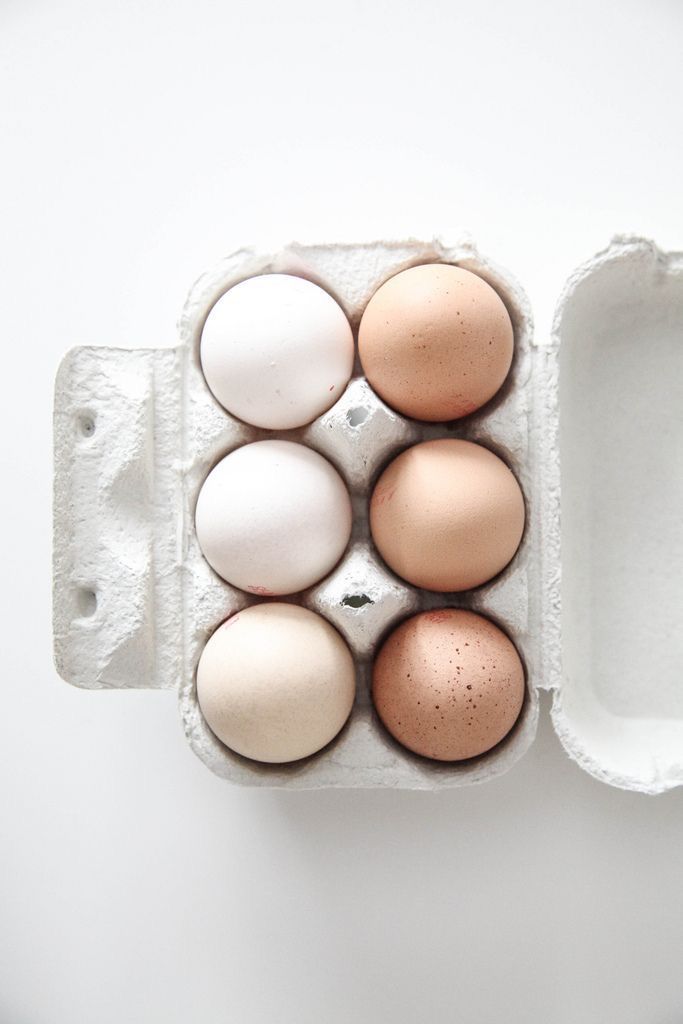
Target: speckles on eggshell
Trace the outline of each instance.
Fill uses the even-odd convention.
[[[487,618],[464,609],[441,609],[437,612],[423,612],[404,621],[386,640],[374,663],[372,695],[378,715],[394,738],[414,752],[436,760],[458,761],[482,754],[501,741],[514,725],[522,706],[525,687],[523,666],[515,647],[506,634]],[[472,654],[463,657],[463,675],[453,675],[448,656],[457,641],[463,648],[471,646]],[[501,668],[493,670],[494,658]]]
[[[359,329],[359,355],[368,381],[383,399],[397,410],[417,419],[442,422],[460,418],[481,407],[499,390],[510,368],[513,352],[513,328],[505,305],[496,291],[480,277],[470,271],[448,264],[433,263],[410,268],[395,275],[379,288],[366,307]]]

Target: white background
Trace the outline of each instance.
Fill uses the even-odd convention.
[[[271,1024],[402,1024],[464,1021],[468,1024],[679,1024],[683,1019],[683,790],[652,799],[601,786],[568,761],[547,723],[548,701],[533,750],[505,777],[484,786],[449,793],[363,792],[274,793],[234,789],[211,775],[184,744],[173,693],[76,691],[58,680],[50,659],[51,384],[59,359],[72,344],[171,345],[185,292],[199,273],[232,248],[263,238],[348,239],[471,231],[481,248],[519,277],[534,303],[538,331],[548,331],[553,305],[568,273],[618,232],[637,230],[667,248],[683,247],[682,98],[683,6],[675,0],[564,3],[512,2],[211,2],[207,0],[2,0],[0,7],[0,300],[2,316],[2,595],[0,1024]]]

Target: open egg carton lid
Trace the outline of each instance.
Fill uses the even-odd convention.
[[[54,647],[58,672],[69,682],[85,688],[177,688],[185,733],[193,749],[214,772],[236,783],[297,788],[380,786],[433,789],[484,781],[506,770],[521,757],[536,736],[539,689],[552,689],[554,726],[568,754],[597,778],[624,788],[656,794],[683,782],[683,312],[683,254],[662,254],[650,241],[621,237],[575,272],[559,300],[550,338],[534,337],[528,300],[514,278],[481,255],[470,239],[282,246],[267,250],[241,249],[197,281],[180,316],[178,347],[138,349],[75,348],[64,358],[56,381],[54,437]],[[194,507],[202,481],[221,456],[246,442],[280,436],[312,446],[337,466],[350,488],[355,509],[352,541],[332,574],[305,593],[288,598],[324,615],[345,637],[357,661],[357,699],[349,721],[335,741],[313,757],[287,765],[260,765],[231,752],[207,728],[196,700],[195,672],[201,649],[220,621],[258,599],[220,580],[201,556],[194,529]],[[423,424],[403,418],[383,403],[364,380],[359,363],[338,403],[307,427],[284,432],[259,431],[229,416],[211,396],[200,370],[199,341],[207,313],[227,288],[252,275],[274,272],[296,274],[320,284],[340,302],[355,332],[368,299],[386,279],[409,266],[436,261],[453,263],[477,273],[496,289],[508,308],[516,337],[512,372],[500,392],[481,412],[451,424]],[[527,504],[527,528],[516,558],[498,578],[474,591],[447,596],[414,589],[384,567],[368,536],[367,503],[374,481],[391,456],[417,441],[442,436],[467,438],[487,445],[504,458],[520,480]],[[373,653],[392,626],[417,610],[447,606],[472,608],[499,623],[516,643],[527,669],[527,696],[517,725],[498,747],[471,762],[445,764],[416,757],[394,742],[378,721],[368,694]]]

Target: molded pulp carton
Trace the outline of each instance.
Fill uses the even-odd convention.
[[[213,772],[238,783],[299,788],[331,786],[442,788],[486,780],[508,769],[528,748],[536,733],[539,688],[553,690],[553,724],[568,753],[587,771],[616,786],[656,793],[683,782],[683,333],[683,255],[664,255],[646,240],[621,237],[572,275],[559,302],[550,339],[534,337],[529,305],[518,283],[465,241],[450,246],[438,241],[333,245],[291,245],[269,252],[240,250],[202,277],[192,289],[182,314],[178,347],[139,350],[80,348],[67,354],[58,373],[55,401],[54,618],[55,653],[59,672],[67,681],[88,688],[176,688],[187,740]],[[339,469],[352,492],[355,514],[351,544],[335,571],[307,592],[288,598],[326,616],[346,638],[356,658],[358,681],[355,709],[339,737],[319,754],[290,765],[259,765],[230,752],[207,728],[196,701],[196,664],[206,639],[226,616],[259,599],[221,581],[202,558],[194,531],[194,507],[201,484],[214,463],[236,446],[268,436],[294,439],[317,449]],[[327,289],[344,309],[355,331],[366,303],[384,280],[408,266],[434,261],[455,263],[484,277],[507,304],[515,332],[515,358],[505,387],[483,410],[455,423],[433,425],[408,420],[387,407],[368,386],[357,363],[350,385],[332,408],[304,429],[266,432],[237,421],[218,405],[203,380],[198,357],[202,326],[214,302],[233,284],[258,273],[285,272],[307,277]],[[521,547],[508,569],[488,584],[464,594],[444,595],[415,589],[386,569],[369,539],[366,508],[375,479],[393,455],[418,440],[443,436],[476,439],[500,454],[514,471],[526,496],[527,524]],[[520,719],[508,737],[488,754],[471,761],[447,765],[417,757],[395,743],[378,721],[368,693],[373,653],[392,625],[418,610],[446,605],[472,608],[494,619],[511,635],[526,665],[527,693]]]

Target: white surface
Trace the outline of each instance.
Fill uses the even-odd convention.
[[[545,706],[537,742],[511,773],[484,786],[446,793],[270,793],[232,789],[210,775],[184,744],[172,693],[84,693],[61,684],[50,665],[50,453],[52,380],[58,360],[70,344],[173,344],[178,309],[195,272],[266,228],[281,237],[375,237],[469,226],[483,249],[517,274],[534,304],[538,329],[549,330],[551,310],[568,273],[618,231],[637,230],[668,250],[682,247],[679,110],[682,12],[674,2],[543,5],[434,3],[422,17],[413,4],[255,6],[190,3],[92,6],[81,2],[5,4],[0,18],[3,137],[0,256],[6,390],[2,414],[4,487],[2,791],[0,1017],[14,1024],[217,1021],[311,1023],[447,1021],[577,1024],[677,1024],[683,1014],[681,987],[683,791],[652,799],[607,788],[572,765],[553,736]]]

